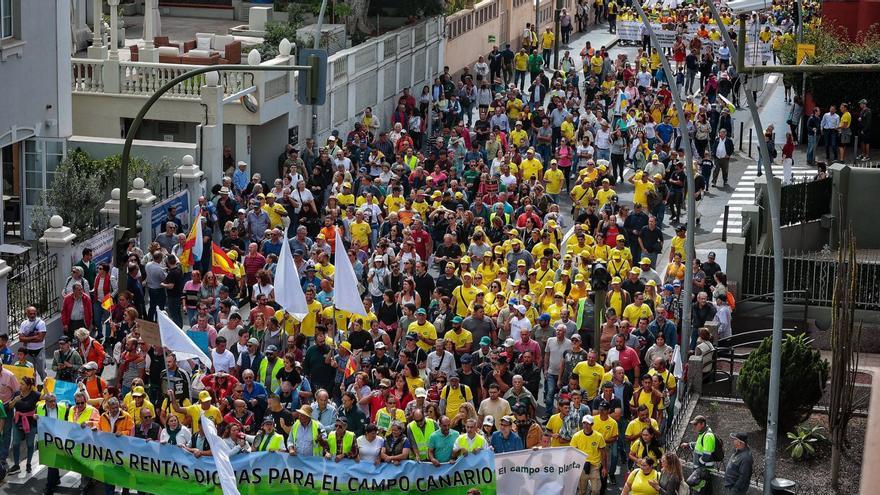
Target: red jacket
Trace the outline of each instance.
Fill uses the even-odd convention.
[[[63,300],[61,314],[62,326],[66,327],[69,325],[71,318],[70,318],[74,303],[74,295],[71,293],[64,297]],[[83,313],[83,319],[85,323],[85,327],[90,329],[92,325],[92,313],[93,311],[91,299],[84,291],[82,295]]]

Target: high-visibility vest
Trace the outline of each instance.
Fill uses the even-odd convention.
[[[483,436],[478,434],[475,438],[473,442],[469,447],[468,442],[467,434],[463,432],[456,440],[455,445],[459,450],[463,450],[470,453],[475,451],[479,449],[485,448],[486,444],[486,440]]]
[[[57,403],[57,418],[63,420],[67,420],[67,415],[68,407],[66,403],[62,402]],[[36,407],[36,416],[46,416],[46,411],[45,402],[39,402]]]
[[[283,360],[279,358],[276,360],[272,370],[271,369],[270,387],[266,387],[270,393],[275,390],[280,386],[280,382],[277,376],[278,371],[284,367]],[[265,385],[266,381],[266,376],[268,365],[268,358],[263,358],[260,363],[258,377],[260,383]]]
[[[281,449],[284,439],[283,435],[276,433],[272,433],[271,436],[265,435],[262,437],[261,441],[255,444],[256,451],[276,451]]]
[[[415,420],[411,421],[408,425],[409,431],[410,431],[418,449],[419,455],[418,459],[423,461],[428,459],[428,442],[429,438],[436,429],[434,421],[426,418],[424,429],[420,429]]]
[[[68,417],[68,421],[71,421],[77,424],[84,424],[90,421],[95,413],[95,409],[90,405],[86,404],[84,410],[75,418]],[[74,408],[70,408],[67,416],[72,416],[76,413]]]
[[[318,441],[319,437],[319,429],[316,421],[312,420],[310,423],[312,431],[313,455],[319,457],[323,455],[323,449]],[[291,440],[290,445],[296,447],[298,432],[301,423],[298,419],[294,424],[290,434],[291,436]]]
[[[344,455],[350,454],[355,436],[353,432],[349,431],[346,431],[343,436],[342,441],[342,449],[341,453]],[[337,446],[336,433],[334,430],[328,437],[329,450],[331,455],[335,456],[337,453]]]

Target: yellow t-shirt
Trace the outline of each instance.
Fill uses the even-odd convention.
[[[322,317],[327,320],[335,320],[336,327],[338,332],[343,333],[347,333],[350,313],[345,310],[335,309],[332,305],[322,309]],[[341,339],[337,338],[338,342]]]
[[[414,321],[408,326],[407,332],[416,333],[419,337],[423,337],[429,339],[437,339],[437,332],[435,327],[431,322],[427,321],[421,326],[418,321]],[[430,352],[432,346],[419,340],[417,343],[418,346],[427,352]]]
[[[296,319],[289,315],[285,321],[284,318],[286,312],[282,309],[275,312],[274,317],[279,323],[284,322],[281,326],[284,331],[289,335],[293,335],[295,332]]]
[[[472,333],[466,329],[462,329],[461,333],[457,333],[453,330],[450,330],[445,333],[444,338],[447,341],[451,341],[453,344],[456,350],[463,350],[468,344],[472,344],[473,340]]]
[[[271,227],[274,228],[282,226],[282,214],[286,214],[286,209],[281,205],[277,203],[271,206],[268,203],[263,205],[261,209],[266,212],[269,218]]]
[[[465,287],[464,285],[460,285],[453,290],[452,295],[456,305],[455,310],[457,315],[463,317],[467,316],[469,307],[476,297],[476,293],[480,290],[475,286]]]
[[[136,406],[134,400],[132,399],[127,406],[127,411],[136,425],[140,423],[141,421],[140,413],[142,408],[146,407],[150,412],[153,418],[158,419],[156,415],[156,411],[154,405],[149,401],[145,399],[141,407]]]
[[[605,371],[603,366],[597,363],[591,366],[586,361],[582,361],[573,368],[572,372],[577,374],[579,379],[579,387],[587,393],[587,397],[591,399],[596,396],[600,386],[602,377]]]
[[[500,266],[494,262],[488,265],[481,263],[477,268],[477,272],[482,276],[484,281],[491,281],[495,279],[497,275],[500,270]]]
[[[519,148],[523,146],[527,143],[528,139],[528,133],[524,130],[520,129],[520,130],[513,129],[509,134],[510,140],[515,147]]]
[[[347,194],[341,193],[336,195],[338,201],[341,206],[347,206],[355,204],[355,196],[352,194]]]
[[[843,129],[844,128],[848,128],[850,127],[852,118],[850,112],[849,113],[848,111],[843,113],[840,119],[839,123],[839,127]]]
[[[629,422],[626,429],[625,434],[626,437],[631,437],[631,436],[640,434],[642,430],[648,426],[648,424],[642,422],[637,418]],[[658,422],[654,418],[650,418],[650,426],[659,432]]]
[[[551,168],[544,173],[544,181],[546,185],[546,193],[555,195],[560,193],[564,182],[564,175],[561,169],[555,169]]]
[[[413,210],[419,213],[420,217],[423,219],[427,218],[427,213],[431,206],[425,201],[418,202],[414,201],[412,205]]]
[[[405,204],[405,199],[402,197],[396,197],[392,195],[387,197],[384,202],[385,207],[389,213],[399,211]]]
[[[627,479],[627,482],[630,486],[630,493],[633,495],[657,495],[659,492],[653,488],[649,483],[652,481],[659,483],[660,477],[660,472],[656,469],[652,470],[650,474],[646,475],[641,469],[636,469],[631,472]]]
[[[639,393],[638,388],[633,394],[630,405],[637,408],[644,404],[647,407],[649,416],[653,417],[655,413],[655,407],[661,410],[666,409],[662,398],[655,404],[652,398],[652,394],[644,393]]]
[[[650,307],[646,304],[641,304],[641,306],[636,306],[635,303],[631,303],[624,308],[622,318],[630,322],[633,326],[637,325],[639,318],[648,318],[649,320],[653,319],[653,313]]]
[[[369,223],[365,221],[361,222],[356,221],[350,224],[351,235],[353,240],[358,242],[362,246],[368,246],[371,232],[371,228]]]
[[[549,49],[553,48],[555,39],[555,34],[551,32],[544,32],[542,35],[542,49]]]
[[[517,98],[513,98],[507,102],[506,108],[507,112],[508,118],[514,121],[519,120],[523,105],[522,99]]]
[[[664,373],[659,375],[662,377],[665,387],[668,389],[674,390],[677,385],[677,381],[675,376],[667,369]],[[648,371],[648,375],[653,376],[659,374],[653,367]]]
[[[577,448],[587,456],[586,460],[593,466],[600,466],[602,459],[600,449],[606,448],[606,443],[602,434],[594,430],[591,434],[586,434],[582,429],[573,435],[570,446]]]
[[[578,184],[571,189],[571,195],[575,204],[578,208],[585,208],[588,206],[589,202],[594,196],[592,189],[581,184]],[[578,237],[572,236],[569,241],[573,240],[575,244]]]
[[[602,68],[604,60],[597,52],[590,60],[590,64],[591,70],[594,75],[600,75],[602,72]]]
[[[528,54],[519,52],[514,57],[514,66],[517,71],[526,71],[528,63]]]
[[[222,414],[218,408],[212,405],[208,410],[203,410],[200,404],[193,404],[184,408],[192,423],[191,428],[193,433],[196,433],[200,431],[200,417],[203,412],[205,416],[212,420],[218,426],[223,420]]]
[[[608,420],[602,420],[599,415],[594,415],[594,419],[593,430],[602,434],[604,440],[608,443],[619,434],[619,430],[617,421],[609,415]]]
[[[307,337],[314,337],[316,326],[318,321],[318,317],[321,313],[323,309],[322,305],[316,300],[314,300],[307,305],[308,312],[300,324],[300,332]]]
[[[647,206],[647,196],[648,192],[655,189],[654,183],[650,182],[644,182],[641,180],[636,180],[634,185],[634,189],[633,204],[640,204],[645,207]]]
[[[673,253],[677,253],[681,255],[682,261],[687,261],[687,258],[685,248],[686,237],[681,237],[677,235],[672,238],[670,243]]]
[[[601,209],[605,204],[609,202],[612,196],[616,195],[616,193],[611,187],[607,191],[601,188],[597,190],[595,196],[598,204],[598,208]]]
[[[551,416],[548,421],[546,427],[549,431],[557,435],[561,429],[563,425],[563,421],[560,414],[558,413]],[[552,438],[550,445],[552,447],[557,447],[569,445],[569,443],[562,441],[557,438]]]
[[[533,176],[536,176],[539,180],[542,178],[543,168],[542,163],[536,158],[531,159],[525,159],[521,161],[520,168],[522,172],[522,177],[525,181],[529,179]]]

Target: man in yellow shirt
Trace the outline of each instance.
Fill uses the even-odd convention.
[[[372,230],[370,224],[364,220],[364,211],[359,209],[355,214],[355,221],[350,224],[350,228],[352,240],[358,243],[359,246],[364,247],[369,247],[370,243],[369,241]]]
[[[528,142],[528,133],[522,129],[522,121],[516,121],[515,128],[511,131],[509,136],[512,144],[518,149],[524,147]]]
[[[541,39],[542,57],[544,61],[544,65],[545,69],[550,68],[550,60],[556,37],[553,32],[551,27],[547,27],[544,33],[542,33]]]
[[[417,345],[427,353],[431,351],[437,338],[437,332],[435,326],[431,323],[427,321],[427,314],[424,308],[419,308],[415,313],[416,317],[416,321],[412,322],[407,329],[407,333],[412,333],[416,334],[418,338]]]
[[[533,175],[537,177],[539,181],[542,180],[543,174],[543,166],[540,160],[536,158],[534,148],[531,147],[527,149],[526,158],[522,160],[520,164],[521,176],[523,180],[529,180]]]
[[[344,182],[343,185],[343,192],[337,195],[337,199],[340,205],[344,207],[355,204],[355,198],[352,192],[352,184],[349,182]]]
[[[633,203],[638,205],[647,206],[647,195],[649,191],[655,190],[654,184],[648,175],[640,171],[628,180],[634,185]]]
[[[270,192],[266,196],[266,201],[261,208],[266,212],[269,218],[271,228],[283,228],[283,218],[288,216],[287,211],[283,206],[275,202],[275,194]]]
[[[587,400],[592,400],[598,393],[605,370],[603,366],[597,362],[597,355],[595,350],[590,350],[587,356],[587,360],[579,362],[571,372],[577,374],[579,381],[579,386],[586,394]]]
[[[403,191],[401,186],[395,186],[392,190],[392,195],[387,197],[384,202],[384,204],[388,213],[395,213],[401,209],[405,204],[405,200],[402,196]]]
[[[554,447],[569,446],[571,439],[560,435],[561,432],[564,425],[565,418],[569,415],[570,407],[570,403],[568,399],[562,399],[559,403],[558,408],[559,412],[550,416],[546,425],[546,427],[552,434],[550,446]]]
[[[550,162],[550,169],[544,172],[544,180],[546,187],[546,191],[554,203],[559,203],[559,195],[561,192],[564,181],[564,173],[559,169],[558,164],[556,159],[552,159]]]
[[[616,192],[610,186],[610,180],[606,178],[602,179],[601,188],[596,192],[595,196],[598,204],[597,208],[600,210],[609,202],[611,201],[612,197],[616,196]]]
[[[528,69],[528,62],[529,56],[526,49],[522,48],[514,57],[515,80],[513,84],[518,85],[521,92],[525,89],[526,76]]]
[[[203,414],[210,419],[218,426],[223,420],[220,410],[212,404],[212,398],[210,392],[203,390],[198,394],[199,403],[183,407],[178,402],[175,398],[173,390],[168,390],[169,401],[175,412],[184,414],[189,417],[191,423],[190,426],[194,434],[200,432],[200,416]]]
[[[681,259],[683,262],[687,261],[687,255],[685,247],[686,235],[686,226],[682,224],[676,228],[676,235],[671,239],[670,243],[671,247],[669,255],[669,262],[672,262],[676,254],[680,255]]]
[[[461,326],[463,319],[461,316],[455,315],[452,320],[452,329],[445,333],[444,338],[447,342],[452,342],[454,347],[454,353],[459,357],[465,354],[470,353],[473,345],[473,340],[472,333]]]
[[[607,477],[608,453],[603,435],[593,429],[594,421],[593,416],[588,414],[582,417],[582,429],[573,435],[570,445],[586,454],[586,462],[590,465],[585,467],[580,477],[578,485],[578,493],[588,493],[587,489],[589,485],[589,492],[593,495],[599,495],[601,487],[601,478]]]
[[[299,324],[300,331],[306,338],[308,343],[314,341],[315,330],[323,308],[320,302],[315,299],[315,291],[313,287],[310,287],[305,290],[305,297],[307,304],[308,313]]]
[[[641,291],[634,294],[634,301],[625,307],[623,311],[622,318],[630,322],[630,323],[634,328],[636,326],[640,318],[646,318],[650,321],[653,321],[653,312],[648,304],[644,304],[644,295]]]
[[[473,274],[465,271],[462,275],[462,284],[455,288],[452,292],[452,300],[455,313],[463,318],[468,316],[468,308],[474,300],[478,291],[477,287],[473,286]]]

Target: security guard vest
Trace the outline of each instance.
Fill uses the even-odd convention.
[[[413,420],[408,424],[408,428],[411,433],[419,452],[419,458],[416,460],[424,461],[428,459],[428,440],[432,433],[436,430],[436,426],[433,421],[426,419],[424,429],[420,429],[417,423]]]

